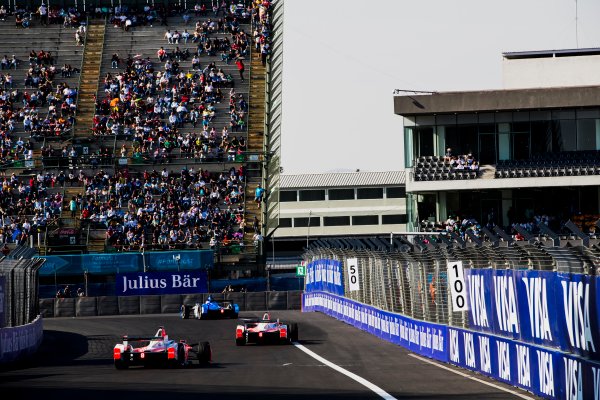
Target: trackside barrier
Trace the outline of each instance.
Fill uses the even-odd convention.
[[[389,312],[333,294],[322,292],[303,293],[302,310],[306,312],[322,312],[383,339],[402,346],[418,354],[477,372],[502,382],[525,389],[539,396],[554,399],[591,399],[598,400],[600,396],[600,363],[565,353],[559,350],[525,343],[511,339],[479,332],[416,320],[402,315]]]
[[[195,294],[177,295],[169,294],[165,295],[129,296],[118,297],[114,296],[63,298],[48,298],[39,300],[40,313],[46,317],[76,317],[114,315],[128,315],[174,313],[178,313],[182,304],[193,304],[197,302],[204,303],[207,299],[209,293],[197,293]],[[302,291],[289,291],[275,292],[238,292],[210,294],[215,301],[231,301],[239,305],[241,311],[288,310],[300,310]]]
[[[25,325],[13,327],[0,328],[0,364],[11,362],[30,355],[36,352],[42,342],[43,336],[43,320],[40,315],[32,322]]]

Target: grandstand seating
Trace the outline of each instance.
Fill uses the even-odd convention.
[[[495,178],[516,178],[539,177],[577,176],[594,175],[600,175],[600,151],[579,151],[575,152],[571,152],[551,153],[540,155],[528,160],[501,160],[496,164]]]
[[[447,158],[435,156],[429,156],[425,157],[420,157],[415,161],[414,174],[415,181],[455,180],[470,179],[475,179],[480,176],[478,168],[476,169],[471,169],[466,166],[462,168],[452,165],[450,161]]]
[[[250,195],[262,180],[265,69],[260,62],[260,54],[250,54],[254,50],[250,19],[244,20],[238,27],[247,37],[247,52],[243,55],[246,66],[246,80],[241,82],[235,62],[224,59],[220,53],[200,54],[200,68],[192,68],[192,58],[198,43],[180,40],[179,44],[169,44],[164,37],[166,28],[158,25],[135,26],[127,31],[111,22],[111,14],[89,19],[88,40],[85,47],[75,45],[74,29],[53,25],[48,28],[49,34],[39,35],[38,26],[28,30],[16,29],[12,23],[0,24],[0,38],[8,38],[24,32],[40,38],[21,42],[22,48],[15,44],[11,54],[26,58],[30,48],[53,51],[57,64],[69,63],[82,69],[81,83],[82,89],[75,129],[69,132],[68,142],[41,141],[35,151],[36,163],[5,165],[6,173],[45,180],[48,187],[43,190],[52,199],[55,221],[50,230],[73,228],[80,233],[74,241],[87,251],[139,250],[142,236],[145,249],[182,248],[193,241],[157,246],[154,228],[149,224],[136,233],[139,240],[133,245],[105,239],[116,232],[125,236],[130,230],[124,217],[140,214],[140,209],[155,207],[162,201],[166,208],[165,196],[185,202],[187,211],[191,202],[210,203],[203,211],[204,221],[197,227],[204,227],[199,240],[195,239],[192,248],[227,247],[229,252],[237,252],[254,234],[253,229],[244,229],[245,221],[261,217],[260,209],[253,204]],[[183,51],[189,50],[190,56],[177,58],[181,72],[208,76],[210,70],[203,70],[211,64],[229,78],[223,83],[215,83],[215,91],[219,90],[221,97],[205,101],[204,106],[215,106],[207,131],[214,130],[210,138],[201,137],[202,121],[195,126],[186,118],[175,125],[177,132],[169,131],[169,112],[152,123],[164,133],[160,139],[162,157],[155,154],[156,145],[146,152],[140,151],[139,141],[148,140],[148,134],[124,129],[133,119],[122,118],[120,129],[98,129],[98,119],[114,117],[113,106],[105,107],[102,102],[119,96],[118,90],[107,97],[104,81],[108,73],[114,76],[136,61],[151,61],[154,71],[164,71],[164,63],[158,60],[157,51],[161,46],[168,52],[178,47]],[[169,19],[168,29],[193,32],[195,21],[206,22],[211,16],[193,17],[187,26],[180,13],[174,13]],[[178,101],[185,94],[189,99],[188,110],[203,103],[197,93],[177,93]],[[231,33],[223,31],[207,33],[207,38],[224,43],[223,39],[233,40]],[[187,136],[192,143],[198,138],[198,151],[186,151],[182,145]],[[116,191],[115,184],[133,186],[130,192],[132,197],[121,199],[123,191]],[[181,184],[196,185],[176,193],[166,193]],[[220,195],[219,201],[211,202],[208,195],[216,190]],[[220,137],[225,126],[229,132],[229,144]],[[207,192],[198,196],[195,192],[203,181]],[[221,228],[221,234],[212,239],[213,224]],[[118,54],[120,60],[117,69],[112,64],[113,54]],[[148,107],[140,113],[142,123],[152,108]],[[79,74],[68,79],[71,86],[79,82]],[[19,70],[14,79],[21,83],[24,72]],[[78,209],[70,214],[71,202],[74,198]],[[178,226],[177,215],[170,215],[169,220]],[[165,96],[167,92],[158,90],[152,97]],[[246,246],[247,252],[251,257],[254,246]],[[137,208],[133,207],[133,197],[138,195]],[[169,149],[163,138],[174,143]],[[197,75],[190,80],[196,84],[200,80]],[[146,188],[136,187],[138,179]],[[139,98],[146,102],[147,93]],[[170,177],[161,176],[163,169]],[[186,192],[192,199],[182,198]],[[107,222],[108,209],[112,218]],[[10,189],[16,193],[18,185]]]

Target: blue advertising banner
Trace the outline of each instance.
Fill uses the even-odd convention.
[[[549,271],[519,270],[465,269],[465,276],[469,309],[468,313],[470,329],[522,341],[531,344],[554,348],[600,362],[600,294],[598,290],[600,277],[580,274],[558,273]]]
[[[40,276],[68,276],[81,275],[85,272],[96,274],[119,274],[131,272],[140,272],[145,270],[160,271],[170,271],[212,268],[214,258],[212,250],[190,250],[186,251],[175,251],[136,253],[99,253],[74,255],[44,256],[45,262],[39,272]]]
[[[322,259],[311,262],[307,266],[307,271],[305,280],[307,293],[315,291],[320,292],[326,292],[344,296],[344,290],[342,267],[343,267],[341,262],[336,260]]]
[[[0,277],[0,328],[4,327],[6,322],[5,316],[6,312],[6,302],[5,277],[1,276]]]
[[[442,361],[447,362],[446,336],[447,326],[415,320],[401,315],[388,312],[348,299],[324,292],[305,293],[303,297],[303,311],[319,311],[338,319],[387,341],[400,345],[418,354]]]
[[[560,344],[562,350],[584,357],[600,361],[600,318],[599,309],[600,295],[598,288],[600,277],[580,274],[557,273],[554,294],[556,304],[556,312],[558,316],[557,331],[562,333]]]
[[[208,293],[208,279],[206,270],[201,270],[197,271],[165,272],[142,272],[121,274],[117,274],[116,281],[116,296],[151,295],[176,294],[203,293]]]
[[[18,359],[35,353],[39,347],[43,339],[43,321],[40,315],[34,321],[28,324],[15,327],[10,327],[0,328],[0,364],[14,361]]]
[[[432,358],[483,374],[491,378],[526,390],[544,398],[573,400],[586,399],[600,400],[600,363],[567,354],[562,351],[525,343],[516,340],[474,331],[423,322],[397,314],[386,312],[367,305],[328,293],[320,292],[303,294],[303,312],[319,311],[393,343],[398,344],[418,354]]]

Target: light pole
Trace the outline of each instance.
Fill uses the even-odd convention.
[[[307,231],[306,247],[308,248],[309,244],[310,229],[310,225],[311,219],[312,210],[309,210],[308,220]]]

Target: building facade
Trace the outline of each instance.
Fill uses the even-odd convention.
[[[540,53],[505,53],[506,82],[511,89],[498,90],[436,93],[427,95],[395,96],[394,112],[403,117],[404,129],[408,227],[417,230],[450,218],[472,218],[483,224],[496,224],[507,228],[518,222],[535,221],[537,216],[547,216],[560,230],[560,221],[576,220],[584,231],[592,229],[600,211],[600,86],[593,84],[583,86],[567,86],[580,84],[580,79],[544,80],[534,73],[530,81],[520,78],[510,63],[517,62],[528,70],[550,68],[551,63],[541,67]],[[595,61],[600,72],[600,57],[573,52],[563,57],[582,69],[589,68],[589,63]],[[566,63],[561,61],[556,72],[560,73]],[[457,162],[462,159],[464,165],[459,167]],[[551,86],[557,82],[566,86]]]

